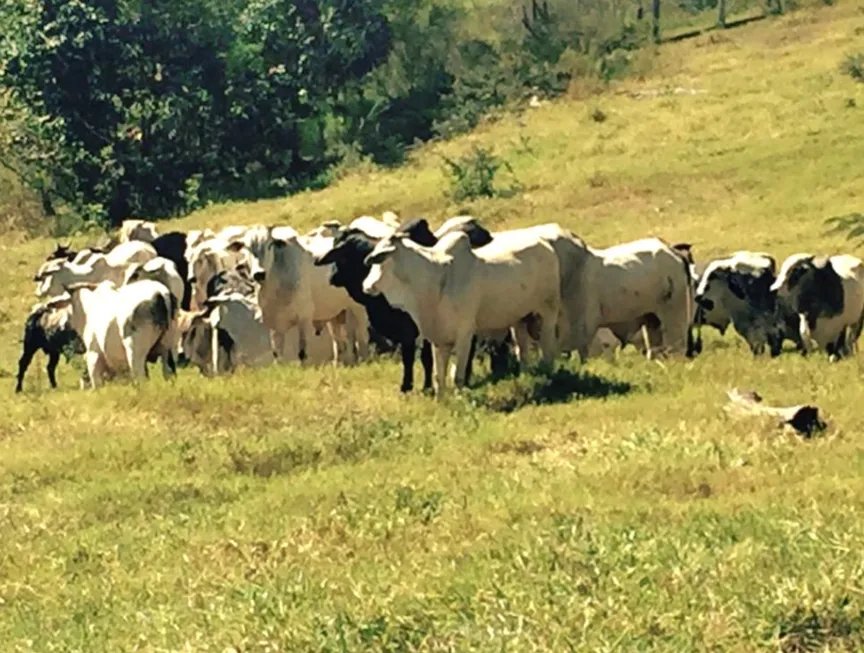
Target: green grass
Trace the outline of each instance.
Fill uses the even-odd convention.
[[[559,372],[561,392],[551,398],[534,376],[479,386],[441,405],[420,394],[398,395],[399,365],[388,359],[345,370],[273,368],[207,381],[187,369],[172,386],[159,379],[82,394],[73,369],[61,365],[61,390],[50,392],[40,359],[32,369],[24,396],[10,395],[22,320],[33,301],[31,274],[53,243],[10,236],[1,243],[0,372],[8,386],[0,414],[0,641],[7,651],[389,651],[856,651],[864,649],[864,465],[861,357],[830,366],[821,357],[754,361],[734,335],[708,338],[704,355],[691,362],[648,363],[632,353]],[[746,247],[775,253],[857,251],[840,235],[826,235],[823,219],[862,210],[863,110],[864,88],[839,70],[864,22],[855,5],[843,3],[661,48],[645,78],[583,100],[567,99],[487,124],[463,139],[421,148],[401,170],[353,173],[328,190],[276,201],[217,206],[170,225],[183,228],[240,223],[287,223],[300,227],[387,210],[437,221],[464,210],[497,227],[557,220],[599,247],[649,234],[692,243],[699,258]],[[511,163],[524,193],[457,206],[446,198],[441,156],[458,157],[478,145],[492,148]],[[772,404],[817,403],[830,424],[823,436],[805,442],[768,422],[730,417],[722,409],[727,388],[755,388]],[[634,98],[632,92],[681,86],[705,93]],[[597,107],[609,116],[600,124],[590,118]]]

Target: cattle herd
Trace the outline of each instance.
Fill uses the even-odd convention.
[[[49,382],[56,388],[55,370],[61,355],[83,354],[87,365],[81,387],[95,387],[118,375],[147,376],[147,363],[160,361],[166,378],[175,375],[178,361],[194,365],[207,377],[279,362],[350,365],[369,357],[371,344],[380,352],[399,348],[403,365],[401,391],[412,391],[414,359],[419,344],[425,390],[433,388],[433,370],[439,398],[445,394],[450,359],[455,356],[454,385],[466,385],[478,346],[489,351],[493,376],[509,369],[511,348],[523,367],[533,347],[539,348],[543,367],[550,370],[559,355],[577,354],[583,360],[632,343],[649,358],[674,355],[695,356],[702,351],[701,329],[708,325],[724,333],[731,324],[755,354],[779,355],[787,339],[803,354],[821,349],[833,360],[855,353],[864,320],[864,263],[855,257],[794,254],[778,266],[769,254],[745,251],[697,264],[689,245],[648,238],[603,249],[594,248],[556,223],[492,233],[470,216],[451,218],[434,232],[423,218],[402,223],[389,211],[379,219],[364,215],[347,225],[329,221],[303,236],[289,226],[233,226],[222,229],[159,234],[153,223],[130,219],[122,224],[117,244],[74,251],[59,245],[36,272],[38,303],[26,320],[16,391],[21,391],[26,370],[38,349],[47,353]]]

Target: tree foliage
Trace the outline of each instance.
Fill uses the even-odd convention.
[[[48,213],[57,203],[81,216],[114,224],[129,216],[153,218],[182,214],[212,200],[270,196],[325,182],[329,168],[351,153],[385,164],[399,163],[414,142],[472,129],[485,112],[533,94],[550,95],[563,91],[572,75],[587,71],[607,79],[622,70],[620,54],[641,45],[640,33],[632,24],[633,3],[628,0],[583,0],[576,11],[564,0],[545,0],[503,15],[491,15],[484,34],[468,28],[473,16],[455,0],[0,0],[0,105],[4,129],[0,136],[0,161],[41,194]],[[596,62],[577,70],[572,62]]]
[[[115,223],[130,215],[156,217],[181,213],[212,197],[252,196],[285,191],[291,184],[314,177],[327,164],[320,138],[333,91],[373,70],[389,51],[389,29],[375,2],[346,0],[254,0],[234,3],[215,0],[41,0],[4,0],[0,8],[4,36],[0,42],[0,84],[9,90],[4,107],[10,134],[3,152],[6,160],[29,184],[67,202],[77,211]]]

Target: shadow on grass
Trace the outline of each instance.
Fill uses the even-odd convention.
[[[511,413],[526,405],[541,405],[565,403],[573,399],[586,398],[600,398],[625,395],[633,391],[633,385],[627,382],[604,378],[585,371],[576,372],[562,368],[547,375],[523,374],[518,377],[496,381],[491,379],[483,381],[467,392],[468,401],[475,406],[502,413]]]
[[[783,653],[802,653],[812,651],[830,650],[860,651],[864,645],[864,611],[854,608],[853,602],[847,597],[841,597],[818,610],[798,608],[791,614],[780,619],[779,628],[779,650]]]

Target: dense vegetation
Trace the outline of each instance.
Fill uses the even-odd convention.
[[[329,182],[358,161],[398,164],[415,141],[457,134],[473,128],[484,113],[535,94],[544,97],[560,94],[574,78],[607,81],[632,69],[636,50],[649,42],[650,30],[646,8],[629,0],[545,0],[514,5],[508,2],[488,2],[473,6],[450,0],[128,0],[4,0],[0,5],[0,87],[4,87],[0,161],[38,195],[43,212],[114,224],[130,216],[157,218],[183,214],[214,200],[275,196]],[[712,4],[686,0],[665,9],[684,22]],[[750,6],[749,0],[740,0],[738,10]]]

